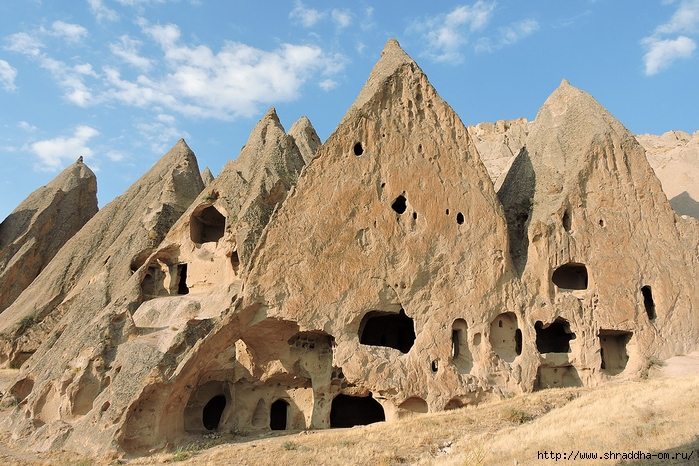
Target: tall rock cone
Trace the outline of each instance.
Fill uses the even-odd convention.
[[[191,393],[174,374],[179,366],[198,353],[198,340],[209,333],[221,315],[228,311],[242,287],[242,277],[249,257],[272,213],[294,185],[303,167],[303,159],[292,137],[286,135],[273,108],[256,126],[239,157],[226,165],[219,176],[194,200],[157,248],[143,247],[133,252],[136,259],[120,258],[132,272],[122,287],[113,289],[114,298],[88,324],[70,325],[77,320],[67,318],[61,323],[69,328],[53,339],[50,349],[44,347],[26,364],[31,366],[10,390],[15,397],[24,399],[32,414],[28,420],[20,410],[14,413],[11,425],[26,444],[39,449],[47,443],[78,451],[106,452],[115,447],[129,454],[139,454],[162,445],[163,439],[174,440],[183,430],[201,426],[201,417],[184,416],[185,404],[167,405],[168,396],[181,401]],[[64,372],[56,358],[72,367],[79,367],[66,385]],[[46,396],[59,398],[60,409],[46,413]],[[26,430],[30,423],[49,423],[48,432]],[[105,428],[94,429],[96,419]],[[178,416],[172,416],[171,409],[178,411]]]
[[[63,245],[91,219],[98,210],[97,199],[97,184],[95,174],[80,160],[64,170],[47,185],[31,193],[0,225],[0,313],[7,308],[47,265]]]
[[[206,187],[213,182],[215,178],[212,173],[208,167],[207,166],[201,174],[202,181],[204,185],[204,187]]]
[[[301,153],[306,164],[308,164],[315,155],[319,146],[321,145],[320,139],[308,118],[303,116],[292,125],[288,134],[293,137]]]
[[[105,206],[75,235],[65,244],[32,284],[0,316],[0,332],[6,335],[4,343],[0,342],[0,364],[18,367],[44,342],[45,351],[51,347],[45,343],[63,318],[72,313],[71,320],[82,314],[88,319],[109,303],[114,292],[122,286],[162,240],[169,229],[195,198],[203,188],[195,156],[184,141],[182,139],[124,194]]]
[[[593,385],[620,375],[636,377],[652,357],[661,358],[690,351],[699,329],[699,319],[691,308],[699,296],[687,282],[698,273],[692,250],[686,247],[677,223],[681,221],[674,213],[646,159],[644,150],[629,131],[588,94],[572,86],[565,80],[543,105],[531,127],[526,145],[515,161],[499,193],[507,214],[511,237],[511,249],[530,297],[529,319],[536,325],[523,329],[524,351],[534,342],[539,353],[569,353],[524,365],[524,375],[537,387],[569,385]],[[553,337],[567,340],[556,348]]]
[[[218,428],[267,428],[267,416],[277,398],[288,399],[288,425],[292,428],[346,426],[355,400],[369,401],[371,419],[391,418],[473,402],[489,396],[488,382],[477,374],[495,373],[493,380],[514,380],[507,367],[468,342],[488,334],[491,319],[516,306],[506,301],[504,290],[516,286],[509,265],[505,219],[491,183],[463,124],[453,110],[439,97],[425,75],[394,40],[390,40],[356,102],[301,175],[297,187],[271,218],[253,255],[242,298],[180,371],[177,386],[193,388],[185,407],[172,395],[163,404],[176,419],[181,415],[194,428],[208,400],[224,386],[234,394]],[[214,360],[208,355],[230,351],[235,341],[237,366],[250,377],[230,380],[231,361]],[[517,324],[515,314],[506,314],[507,328]],[[517,356],[513,339],[510,356]]]

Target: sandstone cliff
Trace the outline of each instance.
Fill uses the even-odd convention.
[[[0,225],[0,314],[7,308],[47,265],[65,243],[91,219],[98,210],[96,176],[80,159],[68,167],[47,185],[31,193]]]

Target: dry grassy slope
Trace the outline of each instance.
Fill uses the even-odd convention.
[[[391,423],[380,423],[362,427],[253,436],[226,433],[218,439],[188,438],[189,444],[172,453],[128,461],[129,465],[150,465],[174,462],[185,465],[211,465],[215,464],[284,465],[332,464],[353,465],[381,464],[456,465],[520,465],[549,463],[537,458],[537,451],[554,451],[562,454],[574,451],[603,453],[637,451],[694,454],[690,461],[653,461],[622,463],[618,460],[596,461],[576,460],[573,464],[698,464],[699,456],[699,352],[688,356],[671,358],[665,367],[656,369],[649,380],[607,385],[597,389],[551,389],[471,408],[420,416]],[[116,464],[107,460],[93,460],[59,452],[39,455],[9,450],[6,445],[7,434],[0,434],[0,464]],[[11,375],[3,372],[0,376],[0,391],[4,388],[1,383]],[[667,377],[679,373],[683,377]]]

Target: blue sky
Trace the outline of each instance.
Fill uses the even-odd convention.
[[[383,2],[361,0],[352,2],[192,0],[3,0],[0,4],[0,188],[0,220],[6,217],[30,192],[49,182],[59,171],[82,155],[97,175],[100,207],[121,194],[182,136],[196,153],[201,169],[208,165],[216,176],[226,161],[236,158],[254,124],[274,105],[286,130],[302,115],[307,115],[323,140],[327,139],[357,95],[388,38],[395,37],[424,70],[442,97],[450,103],[466,124],[524,117],[532,120],[542,103],[564,78],[591,94],[633,132],[661,134],[671,129],[693,132],[699,129],[699,0],[591,0]]]

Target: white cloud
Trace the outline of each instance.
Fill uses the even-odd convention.
[[[142,44],[139,40],[131,39],[128,35],[122,35],[119,43],[111,43],[109,46],[112,53],[135,67],[145,71],[149,70],[152,66],[152,61],[149,59],[139,55],[139,49]]]
[[[458,63],[462,61],[461,47],[468,43],[470,34],[484,29],[491,19],[496,3],[492,1],[488,2],[480,0],[471,6],[463,5],[455,8],[447,14],[443,14],[414,23],[412,29],[420,33],[426,41],[427,45],[426,55],[436,61]]]
[[[325,79],[319,83],[319,87],[325,91],[328,91],[337,87],[338,83],[334,80],[330,79]]]
[[[478,41],[476,45],[476,51],[494,51],[513,44],[534,33],[539,29],[539,25],[537,21],[533,19],[527,19],[498,29],[498,35],[494,38],[483,38]]]
[[[150,143],[150,148],[153,153],[160,155],[165,153],[181,138],[190,138],[189,134],[176,128],[172,122],[157,122],[153,123],[141,123],[135,125],[142,137]]]
[[[36,142],[30,145],[30,150],[37,155],[41,163],[37,168],[47,171],[55,171],[61,168],[65,162],[71,163],[81,156],[87,159],[93,156],[93,151],[87,145],[88,141],[99,134],[97,130],[91,127],[82,125],[75,128],[73,136],[68,138],[60,137]]]
[[[347,27],[351,24],[352,20],[352,13],[346,9],[342,10],[336,9],[331,10],[331,17],[333,21],[337,26],[337,27],[341,29]]]
[[[77,24],[66,23],[62,21],[56,21],[52,24],[53,34],[55,35],[64,37],[70,42],[77,42],[88,35],[88,30],[85,28]]]
[[[54,79],[57,83],[64,91],[64,97],[78,106],[85,107],[89,106],[93,100],[93,96],[91,91],[84,82],[85,76],[98,77],[90,64],[81,64],[73,66],[69,66],[63,62],[49,57],[42,57],[40,66],[50,71]]]
[[[8,62],[4,60],[0,60],[0,85],[4,89],[9,92],[15,91],[17,88],[14,81],[17,76],[17,70],[11,66]]]
[[[107,152],[106,157],[110,160],[114,162],[119,162],[125,159],[126,157],[123,153],[115,151],[111,151]]]
[[[313,26],[325,17],[327,13],[310,8],[306,8],[304,4],[300,0],[296,0],[294,9],[290,12],[289,18],[299,20],[304,27],[309,28]]]
[[[167,75],[150,77],[143,75],[131,81],[123,79],[118,69],[105,67],[104,72],[107,98],[140,107],[151,107],[156,105],[188,116],[230,119],[239,116],[251,116],[258,111],[259,106],[296,99],[304,83],[314,74],[320,73],[329,76],[342,70],[346,64],[343,56],[325,54],[319,47],[283,44],[276,51],[266,51],[236,42],[226,42],[217,54],[204,44],[191,47],[179,43],[180,29],[173,24],[149,26],[142,22],[145,33],[158,43],[164,52],[165,63],[170,70]]]
[[[645,69],[645,74],[649,76],[669,67],[672,63],[679,59],[689,59],[696,48],[696,42],[687,35],[697,35],[699,23],[699,0],[683,0],[669,21],[658,26],[652,35],[641,40],[641,44],[647,51],[643,58]],[[673,38],[663,37],[669,35],[673,35],[684,33]]]
[[[9,36],[5,39],[9,44],[5,49],[16,52],[35,57],[41,55],[41,49],[46,46],[37,38],[21,31],[20,33],[16,33]]]
[[[98,22],[103,21],[101,20],[116,21],[120,18],[116,11],[112,10],[105,6],[102,0],[87,0],[91,10],[95,17]]]
[[[25,121],[20,121],[17,126],[21,129],[25,131],[32,132],[36,130],[37,128],[34,126]]]
[[[644,45],[648,48],[648,52],[644,55],[645,71],[645,75],[653,75],[666,68],[671,64],[678,59],[685,59],[690,57],[696,48],[696,43],[691,39],[685,36],[680,36],[674,40],[668,39],[662,40],[651,37],[643,40]]]

